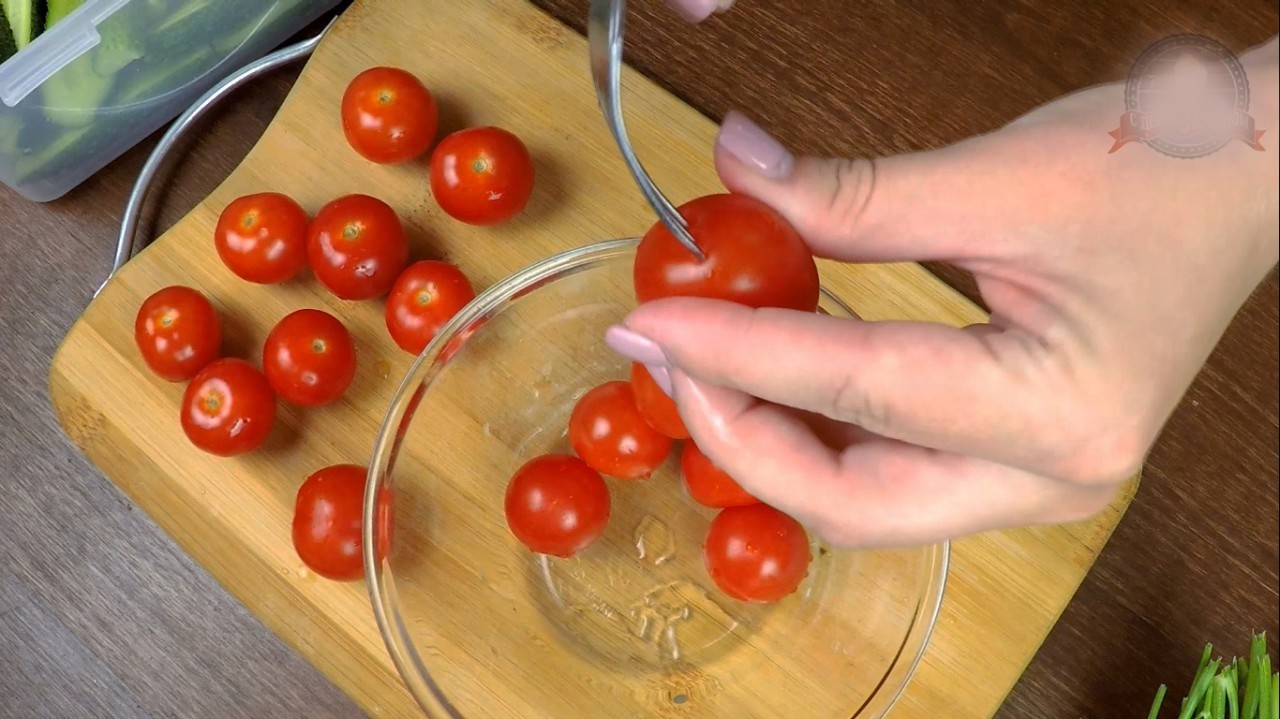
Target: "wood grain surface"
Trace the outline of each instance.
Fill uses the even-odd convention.
[[[40,380],[55,345],[105,272],[120,206],[145,153],[144,145],[58,204],[35,207],[0,189],[0,217],[7,219],[0,281],[0,415],[9,440],[0,445],[0,501],[8,530],[0,535],[0,631],[6,671],[0,673],[0,716],[96,716],[108,706],[113,716],[351,716],[355,708],[256,623],[97,475],[60,436]],[[1275,32],[1275,6],[1119,2],[1075,11],[1037,2],[1000,2],[933,11],[881,4],[812,3],[797,11],[794,2],[742,2],[749,21],[720,23],[695,37],[655,2],[633,3],[631,61],[712,118],[733,104],[749,108],[795,147],[854,153],[921,147],[995,126],[1012,115],[1081,84],[1118,78],[1135,48],[1177,29],[1211,32],[1238,50]],[[1000,713],[1009,717],[1133,716],[1144,712],[1159,681],[1185,682],[1204,641],[1235,652],[1250,629],[1276,630],[1276,292],[1274,272],[1240,314],[1154,450],[1141,494],[1095,569]],[[219,183],[252,144],[286,93],[294,73],[286,72],[241,93],[239,103],[214,116],[152,207],[153,227],[167,227]],[[765,52],[779,38],[806,37],[805,53]],[[542,3],[580,27],[580,2]],[[867,116],[897,119],[872,129]],[[964,289],[963,278],[941,273]]]
[[[330,463],[369,461],[374,435],[411,360],[386,336],[380,303],[339,301],[313,280],[253,288],[225,270],[208,239],[227,201],[263,189],[285,192],[313,213],[334,197],[371,188],[401,214],[415,257],[453,261],[481,288],[556,252],[642,232],[653,222],[602,121],[582,61],[587,43],[548,14],[522,0],[483,0],[461,6],[444,1],[362,0],[348,10],[312,57],[284,107],[245,161],[212,194],[123,268],[67,334],[50,368],[51,400],[68,435],[98,467],[245,605],[374,716],[413,716],[417,713],[382,645],[362,585],[329,582],[300,566],[286,531],[301,478]],[[915,611],[895,609],[918,600],[888,588],[916,584],[914,553],[831,554],[813,567],[851,588],[829,589],[810,627],[807,605],[794,602],[768,617],[697,597],[704,573],[694,553],[681,552],[659,573],[633,561],[617,568],[587,556],[572,571],[611,577],[610,583],[575,589],[571,570],[561,570],[557,597],[590,592],[592,616],[613,616],[661,585],[689,587],[661,601],[682,602],[694,618],[682,625],[689,665],[658,667],[627,663],[622,685],[598,675],[600,662],[641,651],[615,623],[580,623],[566,615],[590,650],[562,651],[558,634],[539,634],[542,591],[531,589],[500,515],[481,508],[501,506],[492,481],[527,460],[525,436],[543,429],[507,419],[532,411],[562,427],[576,391],[624,375],[627,363],[595,341],[631,307],[629,281],[606,286],[563,317],[575,328],[503,341],[501,320],[486,326],[474,368],[451,371],[467,378],[429,394],[397,462],[396,531],[410,557],[396,582],[416,640],[446,660],[427,663],[462,716],[632,717],[687,712],[700,716],[770,719],[791,713],[815,719],[839,719],[886,702],[867,696],[881,684]],[[360,360],[354,384],[339,403],[303,412],[285,405],[265,450],[231,460],[207,455],[186,442],[174,419],[182,387],[153,377],[136,354],[131,327],[138,305],[153,292],[172,283],[194,286],[207,293],[223,317],[226,352],[256,361],[262,339],[278,319],[298,307],[321,307],[341,317],[358,341]],[[972,537],[953,543],[946,596],[928,652],[895,713],[902,717],[990,717],[1065,606],[1132,497],[1125,492],[1110,511],[1090,522]],[[377,167],[348,150],[333,111],[349,78],[376,63],[413,71],[441,99],[446,133],[462,125],[500,124],[525,139],[538,166],[537,192],[519,219],[495,229],[462,226],[425,201],[422,163]],[[677,202],[722,190],[710,164],[700,160],[713,142],[716,124],[632,71],[624,71],[631,137],[648,168]],[[983,320],[980,310],[919,266],[820,263],[825,285],[868,320],[926,320],[961,326]],[[621,558],[627,534],[658,516],[677,546],[698,546],[707,520],[667,492],[618,490],[617,507],[602,545]],[[697,659],[693,638],[720,621],[751,627],[751,640],[729,639],[709,658]],[[961,683],[965,666],[985,665],[986,682]],[[497,616],[503,631],[477,630]],[[831,648],[855,642],[854,654]],[[670,484],[661,474],[644,486]],[[430,39],[415,34],[432,24]]]

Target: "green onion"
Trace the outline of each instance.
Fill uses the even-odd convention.
[[[1224,688],[1225,690],[1230,719],[1240,719],[1238,695],[1238,675],[1235,663],[1228,670],[1224,682]]]
[[[1276,713],[1271,710],[1271,684],[1270,657],[1264,654],[1257,663],[1259,667],[1259,706],[1258,713],[1259,719],[1273,719]]]
[[[1271,712],[1270,719],[1280,719],[1280,672],[1272,675],[1270,685],[1271,683]]]
[[[1188,697],[1188,706],[1184,710],[1182,719],[1190,719],[1192,711],[1197,707],[1202,707],[1202,716],[1207,716],[1206,700],[1212,681],[1218,670],[1221,660],[1214,660],[1199,674],[1193,684],[1191,693]]]
[[[1272,660],[1267,651],[1265,632],[1253,635],[1248,658],[1236,657],[1228,663],[1223,658],[1213,659],[1213,644],[1206,644],[1187,696],[1182,700],[1178,715],[1179,719],[1280,719],[1280,673],[1272,672]],[[1168,686],[1161,683],[1146,719],[1158,719],[1168,692]]]
[[[1228,695],[1230,686],[1229,681],[1229,668],[1227,671],[1215,678],[1214,683],[1215,688],[1214,695],[1214,702],[1212,708],[1214,719],[1227,719]]]
[[[1148,715],[1148,719],[1158,719],[1159,711],[1162,705],[1167,692],[1167,685],[1161,684],[1159,687]]]
[[[1257,653],[1257,645],[1255,640],[1251,656],[1250,667],[1247,679],[1244,697],[1244,719],[1258,719],[1259,708],[1260,678],[1261,662]]]
[[[1276,697],[1272,690],[1273,685],[1270,658],[1267,654],[1261,658],[1259,705],[1259,719],[1276,719],[1278,713],[1274,707]]]

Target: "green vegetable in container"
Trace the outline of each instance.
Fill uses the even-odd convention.
[[[8,20],[6,8],[4,4],[0,1],[0,64],[1,64],[17,53],[17,47],[13,31]]]
[[[0,155],[14,154],[17,151],[19,134],[21,127],[17,115],[0,115]]]
[[[145,50],[144,42],[135,29],[129,28],[118,22],[108,22],[99,26],[100,42],[91,54],[94,72],[104,78],[111,77],[134,61],[142,58]]]
[[[40,88],[11,112],[0,106],[0,153],[16,157],[12,173],[16,182],[32,185],[53,181],[76,166],[100,163],[118,154],[121,134],[160,111],[168,112],[164,98],[217,70],[220,75],[233,69],[226,59],[252,39],[268,33],[282,39],[296,30],[302,15],[333,5],[327,0],[286,0],[274,3],[255,0],[133,0],[98,25],[99,44],[52,75]],[[83,4],[84,0],[47,0],[47,26],[60,21]],[[28,0],[0,0],[0,6],[11,20],[10,5],[35,6]],[[16,116],[21,131],[6,132],[5,121]],[[0,49],[4,40],[8,33],[0,33]]]
[[[46,29],[54,25],[69,15],[81,6],[85,0],[48,0],[48,10],[46,24]]]
[[[22,50],[44,31],[46,21],[47,9],[45,0],[0,0],[0,13],[3,17],[0,27],[4,22],[9,26],[9,35],[14,42],[14,52]],[[3,49],[8,43],[0,43],[0,63],[15,53],[4,54]]]
[[[86,0],[50,0],[43,2],[28,0],[0,0],[0,63],[6,61],[44,32],[65,18],[83,4]],[[10,17],[15,18],[14,22],[10,22]]]

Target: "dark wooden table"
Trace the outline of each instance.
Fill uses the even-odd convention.
[[[45,379],[51,354],[108,269],[121,208],[154,137],[59,202],[37,206],[0,187],[0,620],[0,717],[347,717],[359,714],[353,705],[242,609],[67,443],[49,408]],[[1034,0],[891,2],[884,0],[741,0],[732,14],[696,30],[682,24],[656,0],[635,0],[630,21],[630,62],[712,118],[741,106],[798,151],[853,154],[901,152],[948,143],[995,127],[1047,100],[1089,84],[1121,79],[1142,48],[1174,31],[1206,34],[1239,51],[1277,33],[1277,2],[1224,4],[1209,0],[1128,0],[1079,4]],[[1251,630],[1277,634],[1278,495],[1277,277],[1274,271],[1241,312],[1153,450],[1138,500],[1000,714],[1004,717],[1144,717],[1158,683],[1167,681],[1180,699],[1206,641],[1227,653],[1244,651]],[[256,140],[287,93],[297,71],[282,71],[239,93],[236,102],[213,116],[149,204],[145,230],[162,231],[219,182]],[[537,0],[578,31],[586,26],[583,0]],[[973,296],[965,277],[940,267],[939,274]],[[1269,127],[1271,153],[1280,134]]]

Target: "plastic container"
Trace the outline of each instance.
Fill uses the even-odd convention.
[[[32,201],[47,202],[61,197],[190,106],[203,93],[228,74],[268,52],[338,4],[341,0],[89,0],[0,66],[0,181]]]

